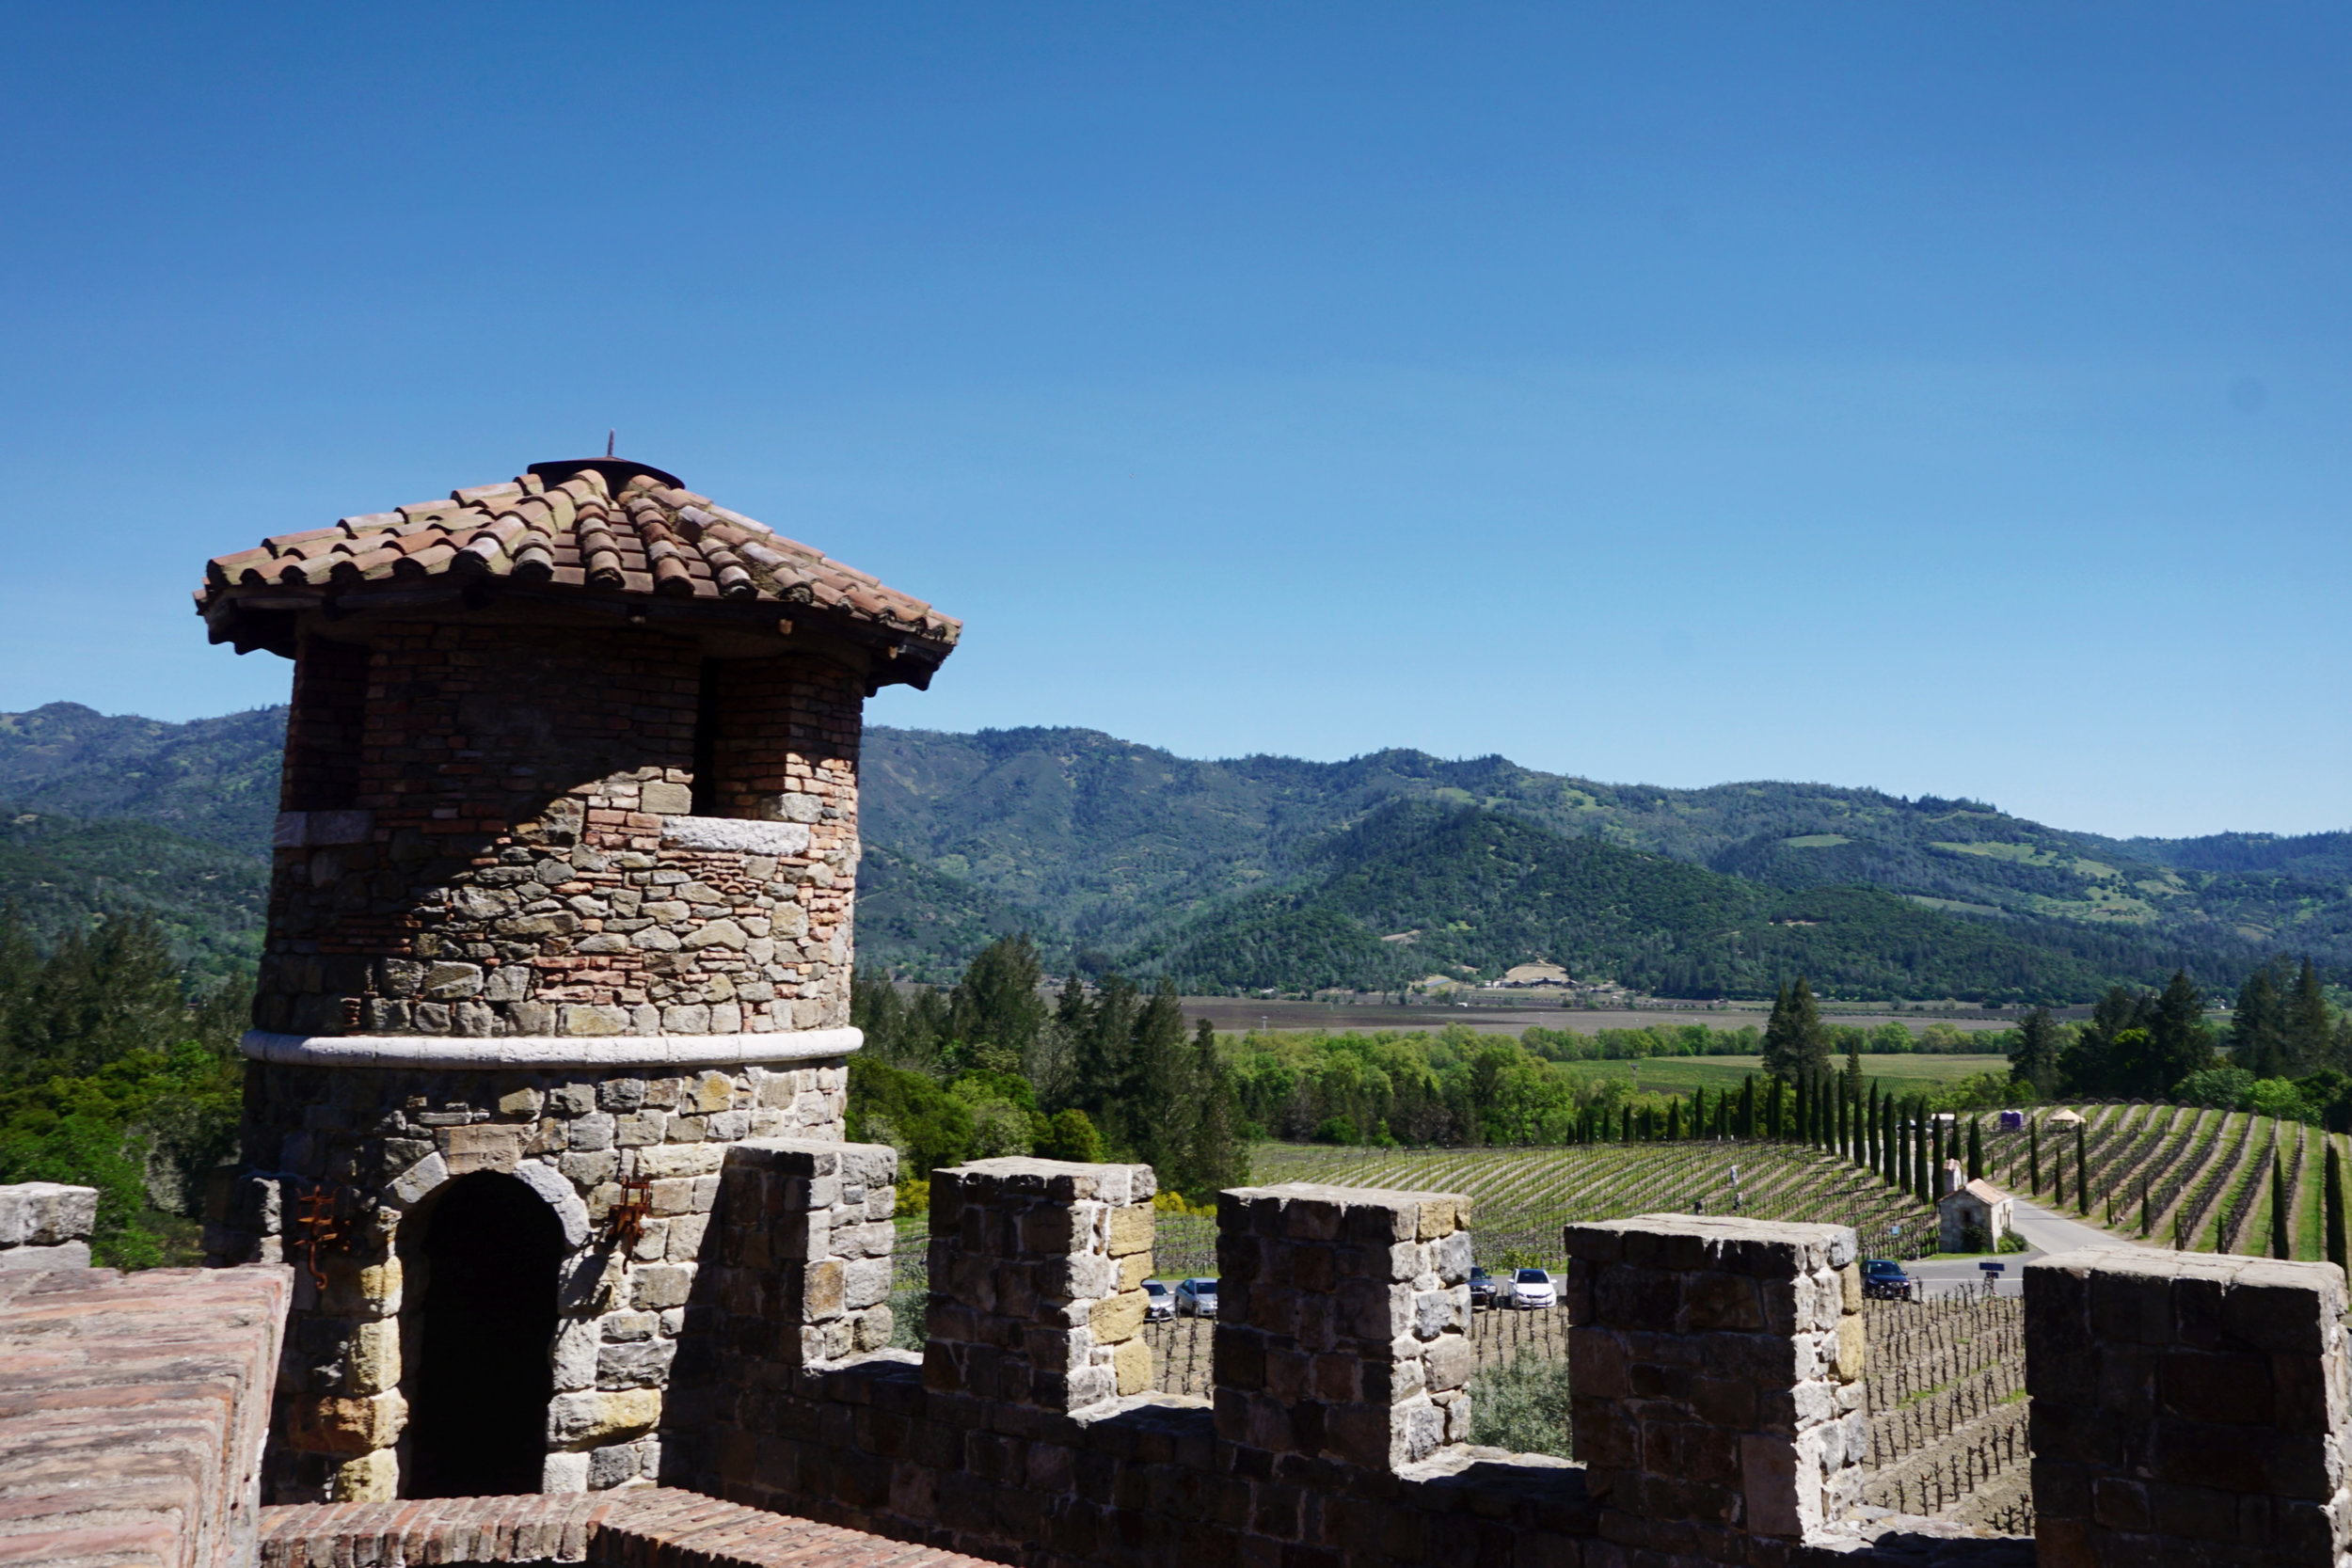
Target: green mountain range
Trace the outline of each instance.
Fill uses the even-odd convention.
[[[1056,963],[1173,976],[1194,990],[1397,985],[1433,972],[1482,979],[1532,958],[1670,994],[1758,994],[1797,970],[1845,995],[2084,997],[2112,980],[2158,981],[2176,965],[2224,987],[2270,952],[2307,953],[2335,973],[2352,970],[2352,833],[2119,840],[2046,827],[1980,803],[1815,784],[1751,782],[1693,790],[1610,784],[1524,768],[1499,756],[1454,762],[1397,750],[1328,764],[1277,757],[1195,761],[1084,729],[1029,729],[961,735],[875,727],[866,734],[860,958],[916,977],[946,977],[995,935],[1031,930]],[[0,797],[46,860],[0,860],[0,891],[55,926],[138,894],[208,955],[251,950],[284,719],[281,707],[175,725],[58,704],[0,719]],[[126,818],[155,836],[124,837]]]

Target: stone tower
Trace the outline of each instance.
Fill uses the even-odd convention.
[[[293,698],[243,1119],[243,1164],[215,1180],[206,1235],[214,1260],[282,1259],[297,1266],[266,1484],[278,1501],[602,1488],[658,1475],[667,1373],[696,1304],[694,1277],[725,1145],[749,1136],[840,1137],[847,1058],[860,1041],[848,1021],[862,701],[886,683],[925,686],[960,634],[958,623],[639,464],[607,458],[534,465],[521,478],[277,538],[211,562],[196,599],[213,640],[294,660]]]

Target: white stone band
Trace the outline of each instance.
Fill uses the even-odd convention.
[[[848,1056],[862,1047],[863,1032],[853,1026],[825,1029],[742,1034],[571,1037],[306,1036],[250,1030],[242,1037],[241,1049],[246,1057],[276,1064],[362,1068],[413,1068],[444,1069],[690,1068],[764,1064]]]

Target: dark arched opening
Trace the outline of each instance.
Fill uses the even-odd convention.
[[[557,1316],[557,1275],[564,1245],[560,1223],[544,1199],[514,1176],[484,1172],[454,1179],[437,1194],[431,1207],[405,1222],[399,1246],[416,1295],[402,1314],[408,1371],[403,1382],[409,1407],[404,1493],[412,1498],[536,1493],[542,1484],[548,1404],[552,1390],[551,1349]]]

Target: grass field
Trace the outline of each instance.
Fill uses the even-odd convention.
[[[1558,1064],[1562,1070],[1588,1079],[1619,1078],[1634,1081],[1644,1092],[1683,1095],[1703,1086],[1711,1094],[1728,1087],[1736,1091],[1743,1078],[1763,1073],[1759,1056],[1710,1056],[1707,1057],[1656,1057],[1641,1061],[1591,1061]],[[1865,1077],[1909,1089],[1922,1085],[1954,1081],[1983,1072],[2009,1070],[2009,1058],[1996,1054],[1882,1054],[1862,1057]]]

